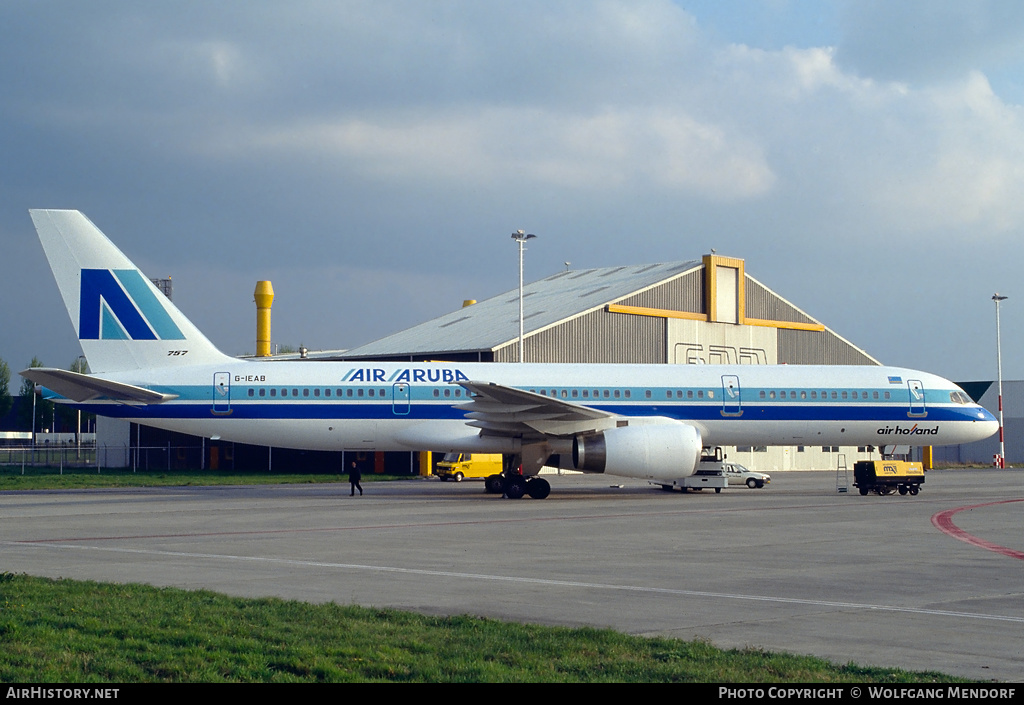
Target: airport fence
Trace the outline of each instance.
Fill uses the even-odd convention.
[[[200,447],[174,446],[130,447],[126,445],[109,445],[62,443],[52,443],[29,445],[0,445],[0,466],[14,467],[49,468],[60,470],[64,468],[94,468],[99,472],[104,468],[148,471],[203,467],[203,451]]]

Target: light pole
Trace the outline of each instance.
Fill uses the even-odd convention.
[[[81,410],[79,407],[76,411],[77,415],[76,428],[76,459],[81,459]],[[88,367],[87,359],[83,354],[76,358],[72,371],[83,374],[87,373]]]
[[[524,360],[524,326],[523,303],[523,259],[524,245],[527,240],[536,238],[535,234],[527,234],[521,229],[513,233],[510,237],[517,242],[519,250],[519,331],[518,360],[521,364]]]
[[[1000,446],[999,455],[999,467],[1005,467],[1005,455],[1003,417],[1003,398],[1002,381],[1001,358],[1001,334],[999,308],[1000,302],[1005,300],[1009,297],[997,293],[992,296],[992,300],[995,301],[997,337],[997,367],[998,389],[999,431],[999,442]]]

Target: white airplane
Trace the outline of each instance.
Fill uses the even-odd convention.
[[[34,210],[30,213],[90,367],[90,375],[43,367],[21,372],[54,399],[100,414],[194,435],[243,443],[316,450],[441,451],[503,453],[509,458],[498,488],[511,497],[547,497],[551,485],[537,474],[544,465],[644,479],[667,485],[692,474],[706,445],[955,445],[985,438],[997,431],[998,421],[951,382],[926,372],[879,366],[769,366],[449,363],[386,363],[241,360],[222,354],[83,213],[71,210]]]

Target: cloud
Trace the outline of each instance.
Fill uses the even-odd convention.
[[[976,0],[969,2],[954,0],[846,0],[841,15],[841,39],[836,59],[844,69],[881,80],[926,81],[961,79],[970,71],[1024,59],[1024,5],[1014,0]]]
[[[903,122],[887,142],[901,144],[901,150],[885,153],[865,165],[864,175],[873,175],[874,183],[864,182],[861,191],[877,210],[876,217],[890,228],[922,233],[966,227],[974,236],[982,237],[1019,231],[1024,224],[1024,152],[1024,109],[1001,103],[982,74],[973,71],[965,80],[911,93],[893,103],[887,117]]]
[[[756,144],[715,124],[703,123],[679,110],[610,108],[595,114],[578,114],[517,107],[484,107],[456,114],[389,115],[373,119],[344,119],[336,123],[278,127],[242,135],[217,135],[200,149],[218,151],[228,150],[327,154],[378,179],[442,179],[500,184],[510,176],[550,187],[598,192],[627,188],[652,188],[672,192],[682,191],[724,201],[762,195],[770,189],[775,178]]]
[[[716,8],[716,31],[706,30],[694,5],[664,0],[494,3],[351,0],[262,6],[258,13],[245,3],[8,3],[0,8],[0,184],[0,229],[31,238],[24,209],[31,206],[81,207],[124,248],[181,277],[198,261],[217,262],[209,284],[238,277],[244,290],[273,270],[284,286],[311,286],[330,308],[331,277],[360,282],[352,292],[399,280],[417,283],[374,301],[372,314],[351,314],[337,344],[359,344],[440,311],[417,308],[453,282],[439,274],[459,267],[476,277],[451,302],[504,289],[507,232],[521,226],[544,236],[529,257],[536,276],[551,274],[567,259],[581,266],[693,258],[706,243],[750,259],[752,273],[771,271],[794,286],[793,300],[804,301],[834,284],[834,264],[876,266],[873,252],[932,252],[934,269],[967,242],[1014,247],[998,263],[1019,260],[1018,234],[1024,232],[1024,128],[1021,113],[992,71],[1019,71],[1021,38],[1017,4],[845,3],[833,41],[766,28],[762,35],[787,41],[728,41],[730,13]],[[813,2],[758,13],[758,24],[800,15],[800,27],[813,31]],[[827,322],[843,332],[859,325],[844,296]],[[315,287],[297,273],[342,262],[373,277],[317,270]],[[298,328],[319,329],[312,304],[288,315]],[[30,288],[19,270],[11,273],[11,291]],[[761,36],[748,16],[744,37]]]

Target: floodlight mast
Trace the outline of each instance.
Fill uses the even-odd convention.
[[[997,346],[997,368],[998,390],[999,434],[999,449],[998,466],[1001,468],[1005,467],[1004,419],[1003,418],[1003,401],[1001,353],[1000,302],[1006,300],[1007,296],[1001,295],[997,292],[991,298],[995,302],[996,318]]]
[[[536,238],[537,236],[533,234],[527,234],[520,229],[511,234],[511,238],[518,242],[519,256],[519,329],[518,352],[518,362],[522,363],[524,360],[524,325],[523,302],[523,259],[524,245],[527,240]]]

